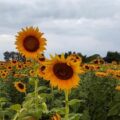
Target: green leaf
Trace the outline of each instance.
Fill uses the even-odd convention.
[[[108,116],[112,116],[116,115],[120,113],[120,103],[119,103],[115,105],[109,110]]]
[[[70,120],[80,120],[80,118],[82,115],[83,114],[78,114],[72,113],[74,114],[70,114],[69,117]]]
[[[47,111],[47,106],[45,102],[43,102],[42,105],[42,110],[43,112],[47,112],[48,110]]]
[[[65,113],[65,108],[64,107],[62,108],[54,108],[50,111],[53,112],[58,113],[62,115],[66,114]]]
[[[1,97],[0,99],[0,103],[3,102],[7,102],[8,101],[7,98]]]
[[[45,86],[40,86],[37,90],[37,91],[46,90],[47,90],[47,87]]]
[[[30,85],[34,85],[35,83],[35,78],[29,78],[29,83]]]
[[[42,114],[42,110],[38,108],[33,110],[31,109],[29,112],[29,113],[32,117],[33,116],[38,119],[40,118]]]
[[[17,104],[10,106],[11,109],[17,111],[19,111],[21,109],[21,105],[20,104]]]
[[[69,101],[69,105],[71,106],[81,102],[84,100],[75,99],[73,99]]]
[[[90,120],[89,111],[88,110],[84,110],[82,115],[81,120]]]
[[[45,99],[48,98],[48,99],[52,98],[51,94],[43,93],[41,93],[40,96]]]
[[[26,116],[21,119],[24,120],[36,119],[32,116]]]

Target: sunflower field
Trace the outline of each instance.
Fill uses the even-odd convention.
[[[44,54],[46,49],[47,41],[43,36],[38,27],[26,27],[17,33],[15,42],[16,48],[21,55],[25,58],[22,61],[14,59],[9,60],[5,61],[0,61],[0,120],[120,120],[120,62],[113,61],[112,63],[106,63],[103,59],[98,57],[90,62],[83,62],[83,58],[79,54],[73,53],[68,54],[62,53],[60,54],[50,55],[50,58],[46,58]]]

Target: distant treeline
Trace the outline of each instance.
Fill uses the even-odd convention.
[[[83,62],[86,63],[87,63],[97,58],[102,58],[105,62],[110,63],[113,61],[117,61],[115,62],[120,63],[120,53],[116,51],[115,52],[109,51],[107,53],[105,57],[103,57],[98,54],[94,54],[90,56],[82,55],[84,54],[77,52],[79,53],[69,51],[68,53],[65,53],[65,56],[67,56],[73,53],[74,53],[80,56],[81,57]]]
[[[13,52],[15,51],[9,52],[7,51],[3,53],[4,57],[5,62],[6,61],[13,60],[22,61],[26,61],[26,58],[19,53],[17,52]]]
[[[120,53],[116,51],[115,52],[109,51],[107,53],[105,57],[102,57],[98,54],[94,54],[90,56],[83,55],[83,54],[79,52],[75,53],[77,52],[73,52],[69,51],[70,52],[66,52],[65,55],[66,56],[70,55],[71,54],[76,54],[78,55],[83,59],[81,60],[85,63],[87,63],[97,58],[101,58],[104,59],[105,62],[110,63],[113,61],[115,61],[119,63],[120,63]],[[15,51],[10,52],[6,51],[5,53],[4,51],[4,59],[5,61],[14,60],[22,61],[26,61],[26,58],[19,53],[17,52],[13,52]]]

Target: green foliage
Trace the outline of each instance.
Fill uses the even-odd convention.
[[[13,82],[18,80],[13,78],[11,75],[9,78],[11,80],[6,82],[0,81],[0,89],[2,92],[2,94],[0,94],[0,106],[1,104],[0,111],[0,119],[3,120],[9,120],[14,120],[14,118],[17,120],[26,120],[32,118],[32,117],[37,120],[49,120],[53,113],[57,113],[61,115],[62,119],[63,120],[64,120],[65,110],[65,97],[64,92],[59,90],[55,88],[54,89],[49,86],[49,82],[39,78],[39,82],[38,86],[39,86],[36,90],[38,93],[37,97],[35,97],[35,93],[33,88],[34,84],[36,78],[32,78],[28,79],[26,78],[21,80],[27,83],[27,96],[23,93],[18,92],[13,85]],[[115,90],[115,88],[118,83],[118,81],[110,77],[96,77],[94,73],[93,72],[89,72],[79,77],[81,78],[80,83],[80,84],[77,89],[72,89],[69,95],[69,102],[68,102],[70,109],[69,119],[72,120],[119,120],[120,118],[120,92]],[[36,100],[37,102],[38,100],[37,105],[36,104]]]
[[[102,58],[101,57],[99,54],[95,54],[91,56],[90,56],[85,59],[85,62],[88,63],[93,60],[98,58]]]
[[[109,77],[105,77],[103,78],[97,77],[92,73],[88,72],[90,73],[87,73],[81,77],[81,81],[80,86],[77,91],[76,89],[72,95],[74,96],[77,93],[79,93],[78,96],[79,99],[81,99],[85,100],[85,103],[80,106],[83,109],[78,111],[83,113],[83,120],[109,120],[109,116],[112,115],[110,116],[117,115],[115,116],[119,117],[120,109],[118,110],[119,105],[116,101],[116,94],[118,98],[117,99],[119,98],[119,103],[120,101],[120,94],[118,95],[116,90],[115,89],[117,83],[116,80]],[[116,107],[113,106],[116,104]]]
[[[46,103],[45,103],[40,95],[39,94],[36,98],[34,93],[29,93],[25,98],[24,102],[23,102],[22,106],[18,104],[13,105],[10,107],[11,109],[16,111],[17,112],[14,117],[13,119],[17,118],[17,120],[23,120],[30,116],[36,118],[36,120],[39,120],[42,116],[43,113],[47,113],[48,111]],[[36,103],[35,105],[36,101],[38,101],[38,102],[37,106]]]
[[[107,56],[104,58],[107,62],[112,63],[110,62],[115,61],[119,63],[120,61],[120,53],[118,52],[109,52],[111,51],[107,52]]]
[[[10,103],[9,103],[8,99],[4,97],[0,97],[0,120],[9,119],[13,116],[13,113],[9,108]]]
[[[21,109],[21,105],[19,104],[13,104],[15,105],[11,105],[10,108],[11,109],[17,112]]]

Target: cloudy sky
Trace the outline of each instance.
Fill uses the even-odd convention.
[[[55,53],[59,53],[67,51],[73,51],[80,52],[87,55],[91,55],[97,53],[105,57],[107,51],[120,51],[120,0],[0,0],[0,59],[3,59],[2,53],[6,51],[11,51],[15,50],[15,45],[14,45],[16,33],[22,28],[28,26],[38,26],[41,31],[45,33],[44,36],[47,40],[47,47],[46,54]]]

